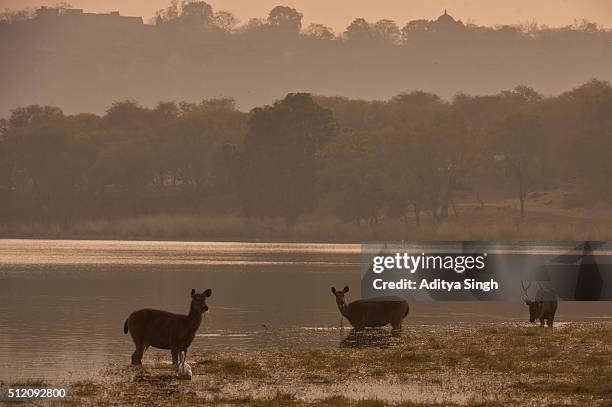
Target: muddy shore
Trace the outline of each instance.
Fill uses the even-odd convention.
[[[3,383],[4,385],[67,386],[71,394],[70,399],[57,405],[87,405],[91,406],[120,405],[247,405],[270,406],[307,405],[323,406],[436,405],[494,406],[498,405],[535,406],[553,405],[612,406],[612,323],[567,323],[550,329],[518,324],[478,326],[432,330],[425,327],[414,327],[400,336],[392,336],[388,330],[374,330],[358,333],[345,329],[337,347],[322,349],[303,349],[253,352],[229,351],[211,353],[195,348],[188,358],[194,373],[191,381],[178,380],[168,357],[160,352],[146,355],[143,367],[110,365],[92,379],[56,382],[35,380]]]

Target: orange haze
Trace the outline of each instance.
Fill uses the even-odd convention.
[[[386,18],[396,20],[400,25],[410,20],[423,18],[432,19],[440,15],[445,8],[455,18],[483,25],[510,24],[534,20],[541,24],[560,26],[570,24],[575,20],[589,19],[607,27],[612,26],[612,1],[606,0],[415,0],[214,0],[208,2],[217,10],[227,10],[232,12],[243,22],[252,17],[263,17],[274,5],[286,5],[294,7],[304,14],[306,24],[313,22],[322,23],[332,27],[338,32],[342,32],[354,17],[363,17],[371,21]],[[163,8],[169,4],[170,0],[69,0],[68,3],[91,12],[105,12],[118,9],[123,15],[143,16],[147,20],[152,17],[157,9]],[[55,4],[56,0],[0,0],[0,9],[16,9],[29,8]]]

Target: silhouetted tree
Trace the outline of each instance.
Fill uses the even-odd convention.
[[[373,38],[373,34],[371,26],[365,19],[361,18],[355,18],[351,23],[346,29],[344,35],[348,40],[359,41],[371,40]]]
[[[392,44],[399,43],[400,39],[400,30],[397,25],[393,20],[384,19],[378,21],[372,26],[372,30],[374,35],[378,40]]]
[[[293,8],[285,6],[275,6],[270,12],[267,20],[269,25],[289,33],[297,34],[301,29],[303,15]]]
[[[314,39],[326,41],[324,40],[331,40],[335,38],[333,31],[328,27],[324,25],[320,24],[310,24],[304,31],[304,36]]]
[[[251,113],[243,158],[244,162],[244,203],[248,215],[261,217],[278,216],[285,218],[290,225],[302,214],[311,209],[315,200],[314,191],[316,176],[316,166],[317,154],[336,134],[336,123],[331,112],[316,104],[308,93],[291,94],[273,105],[254,109]]]
[[[206,23],[211,21],[213,17],[213,11],[211,6],[207,3],[203,1],[192,1],[188,2],[183,2],[180,18],[187,22],[191,20],[195,22],[201,22]]]
[[[542,131],[542,124],[540,118],[536,116],[523,114],[515,114],[508,117],[504,122],[499,129],[497,144],[500,153],[499,160],[504,163],[516,179],[521,218],[525,216],[525,198],[533,184],[533,179],[537,177],[536,171],[544,149],[544,141]]]
[[[226,32],[230,32],[239,24],[239,20],[233,13],[226,11],[219,11],[214,14],[213,20],[215,25],[221,29]]]
[[[8,126],[2,136],[3,151],[10,164],[7,168],[12,185],[10,189],[20,203],[20,207],[15,208],[18,212],[35,210],[35,217],[50,217],[55,216],[65,220],[77,213],[78,191],[82,186],[84,174],[90,159],[81,148],[82,143],[71,130],[70,120],[56,107],[35,105],[24,108],[15,109],[8,121]]]
[[[414,20],[407,23],[401,30],[401,37],[404,43],[409,43],[412,41],[421,41],[424,39],[424,35],[428,33],[431,29],[431,22],[428,20]]]
[[[386,172],[385,159],[380,153],[381,149],[380,138],[369,134],[359,134],[352,131],[343,131],[323,150],[321,164],[318,175],[319,183],[317,191],[320,196],[321,211],[331,214],[344,221],[355,221],[359,224],[363,220],[370,223],[375,223],[384,205],[385,199],[384,190],[386,181],[385,177],[391,175]]]
[[[105,124],[110,127],[119,128],[129,130],[133,130],[147,126],[151,117],[150,110],[141,106],[136,102],[127,100],[113,103],[106,113],[103,119]]]

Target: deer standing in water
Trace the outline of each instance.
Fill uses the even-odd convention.
[[[132,355],[132,365],[142,365],[142,357],[149,346],[161,349],[170,349],[173,363],[178,364],[179,352],[187,352],[187,349],[191,344],[202,321],[202,314],[209,310],[205,299],[211,296],[212,290],[208,289],[199,294],[192,288],[190,310],[188,315],[182,315],[154,309],[143,309],[133,312],[124,323],[124,334],[130,333],[135,345],[136,349]]]
[[[343,317],[347,319],[356,330],[361,330],[366,327],[381,327],[391,323],[393,331],[401,331],[403,319],[409,314],[409,306],[406,300],[398,297],[383,297],[357,300],[350,303],[346,302],[345,294],[349,291],[349,287],[345,286],[343,290],[339,291],[332,287],[330,291],[335,295],[338,308]]]

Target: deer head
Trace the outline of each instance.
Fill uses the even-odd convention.
[[[208,311],[208,307],[206,303],[206,298],[210,297],[212,293],[211,289],[206,290],[201,293],[196,293],[196,289],[191,289],[191,308],[201,313]]]
[[[348,307],[347,300],[346,302],[345,294],[349,292],[349,287],[345,286],[343,290],[341,291],[336,290],[335,287],[330,288],[332,292],[335,296],[337,305],[342,314],[344,315]]]

